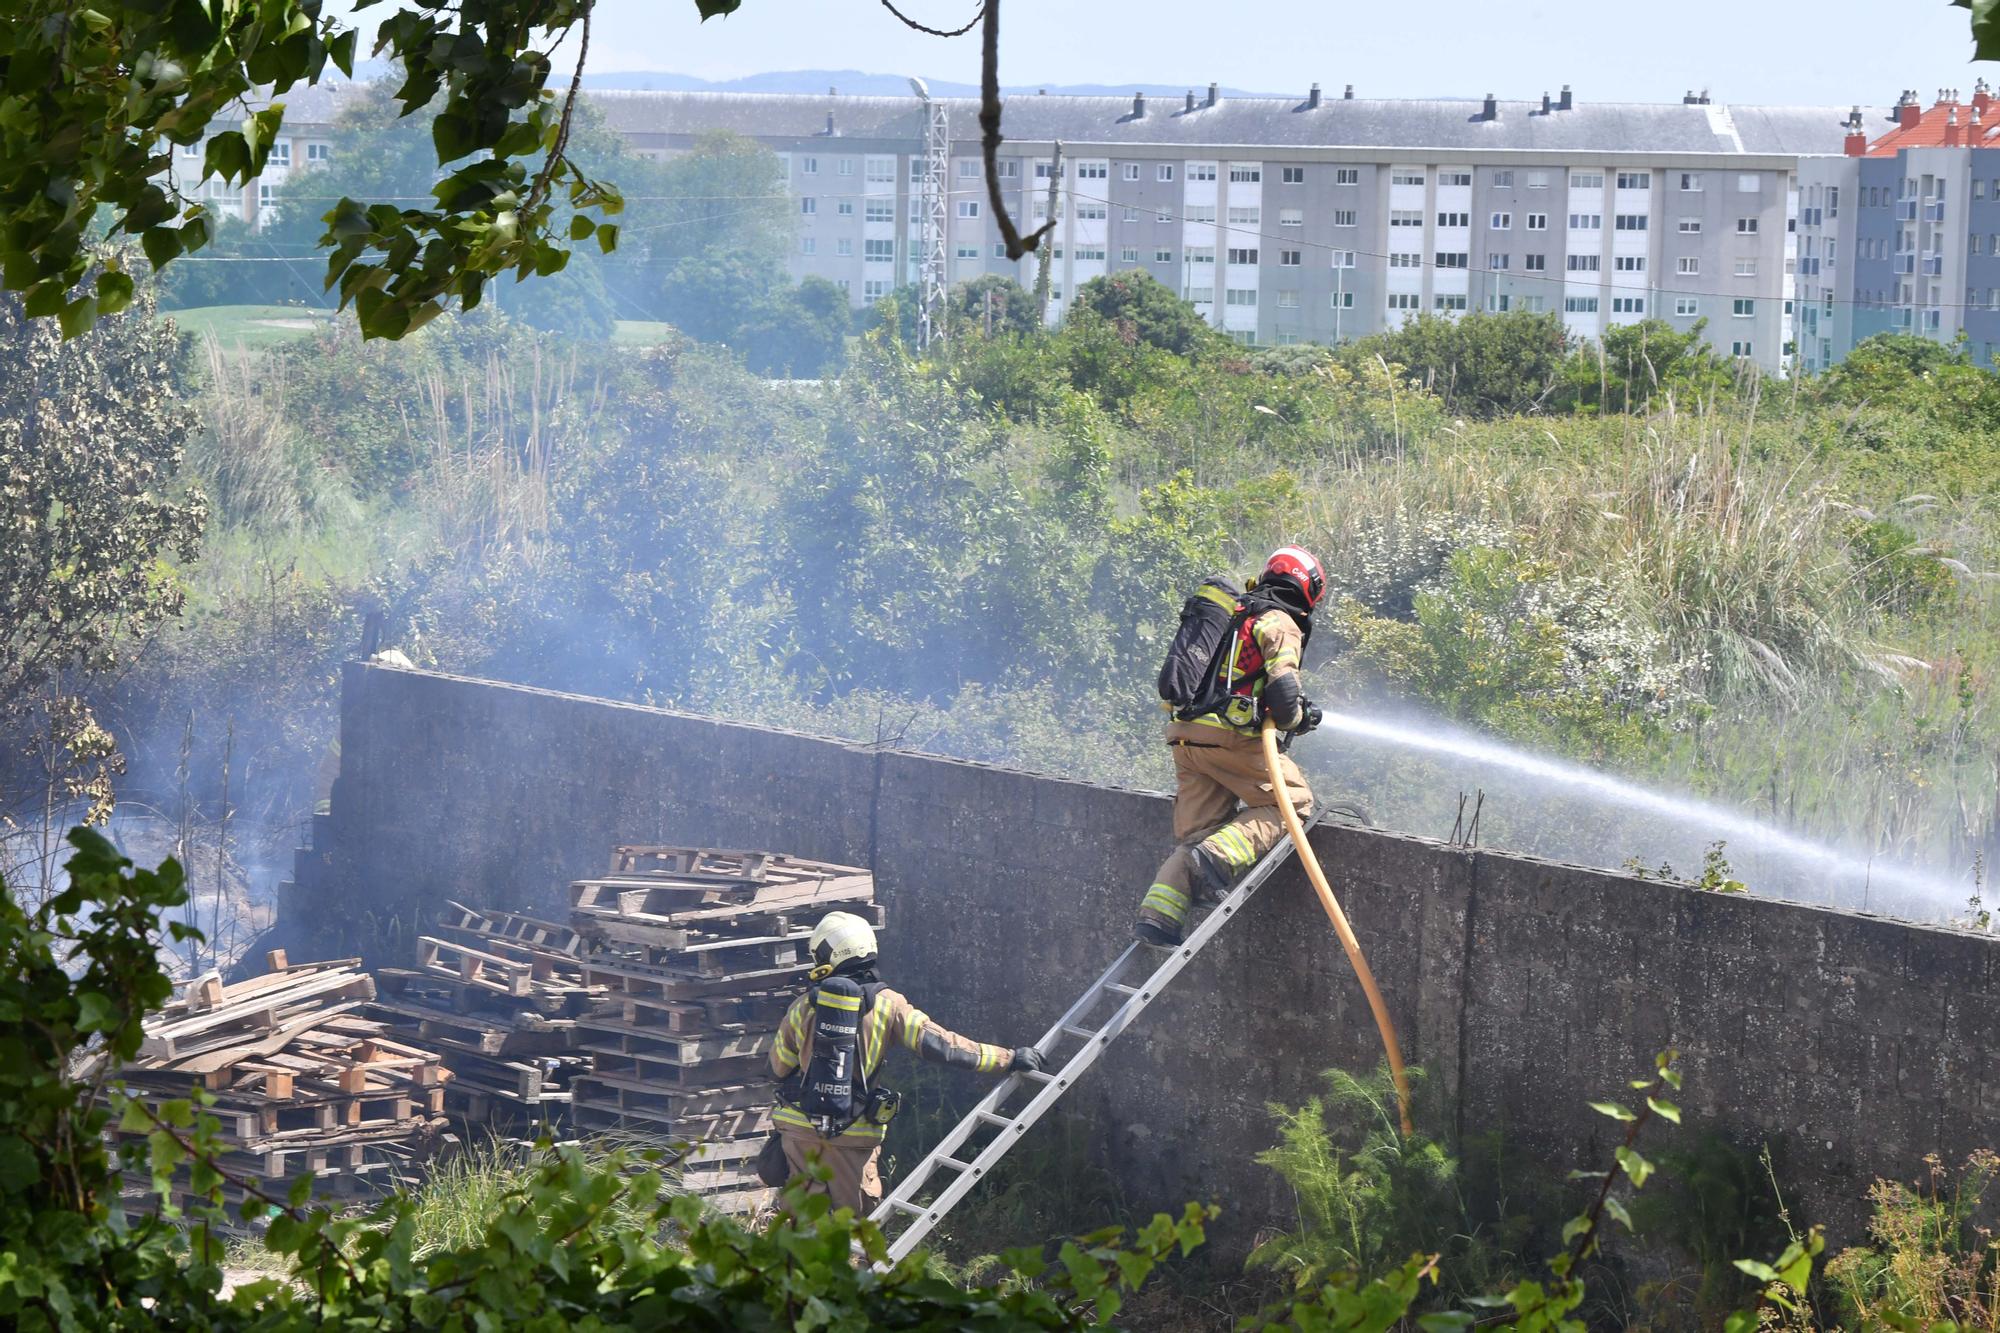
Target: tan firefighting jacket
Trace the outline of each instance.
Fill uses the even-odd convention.
[[[1013,1050],[976,1042],[937,1024],[894,989],[883,987],[877,991],[873,1005],[863,1017],[858,1040],[862,1071],[867,1087],[874,1088],[876,1074],[892,1041],[927,1059],[993,1074],[1009,1068]],[[813,993],[809,990],[795,999],[785,1015],[770,1055],[770,1069],[781,1081],[810,1061],[814,1026]],[[887,1127],[862,1119],[831,1142],[840,1145],[879,1144]],[[773,1114],[774,1124],[783,1131],[817,1133],[807,1116],[781,1100]]]

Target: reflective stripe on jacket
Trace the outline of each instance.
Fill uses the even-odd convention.
[[[1232,690],[1232,700],[1220,710],[1189,720],[1193,724],[1255,738],[1258,731],[1257,705],[1271,681],[1298,672],[1305,638],[1294,619],[1284,611],[1270,610],[1246,622],[1219,668]],[[1295,717],[1276,719],[1280,729],[1287,729],[1299,720]]]

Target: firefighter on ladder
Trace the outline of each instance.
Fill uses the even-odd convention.
[[[876,976],[877,941],[869,923],[848,912],[832,912],[820,921],[808,940],[812,985],[789,1006],[771,1052],[770,1067],[779,1081],[779,1101],[772,1117],[784,1164],[763,1177],[770,1183],[801,1175],[815,1159],[832,1172],[830,1187],[814,1181],[814,1192],[830,1193],[833,1206],[863,1213],[878,1204],[882,1194],[878,1161],[887,1126],[897,1107],[898,1095],[875,1084],[876,1074],[890,1045],[900,1045],[928,1060],[990,1074],[1040,1070],[1043,1056],[1032,1046],[1005,1048],[972,1041],[939,1025]]]
[[[1300,547],[1288,546],[1275,551],[1238,602],[1211,671],[1217,679],[1213,709],[1188,717],[1184,709],[1166,729],[1177,775],[1173,834],[1176,846],[1157,871],[1140,907],[1135,932],[1141,942],[1169,948],[1182,942],[1195,900],[1216,901],[1266,852],[1286,836],[1262,754],[1258,725],[1267,713],[1290,738],[1317,728],[1322,711],[1302,695],[1299,669],[1313,613],[1325,594],[1325,579],[1318,559]],[[1301,820],[1309,818],[1314,799],[1299,768],[1287,755],[1281,759],[1283,779]]]

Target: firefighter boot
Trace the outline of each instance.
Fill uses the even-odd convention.
[[[1186,856],[1197,901],[1213,904],[1221,902],[1230,891],[1234,879],[1233,869],[1207,850],[1203,844],[1196,844],[1188,850]]]

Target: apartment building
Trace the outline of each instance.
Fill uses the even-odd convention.
[[[1880,121],[1856,108],[1848,115],[1844,156],[1801,161],[1797,300],[1800,363],[1811,371],[1835,365],[1858,342],[1882,332],[1908,333],[1948,343],[1963,336],[1979,363],[1994,367],[2000,348],[2000,110],[1983,79],[1966,102],[1953,90],[1942,90],[1928,108],[1909,90]]]
[[[279,135],[273,143],[263,174],[248,182],[234,185],[217,179],[200,182],[206,141],[174,147],[167,175],[188,199],[206,201],[217,215],[257,227],[267,221],[279,187],[296,171],[330,160],[335,152],[335,129],[343,100],[354,94],[354,84],[328,84],[291,89],[282,99],[285,111]],[[242,105],[217,115],[212,129],[241,129],[246,113]],[[258,99],[253,110],[268,105],[268,100]]]
[[[1813,107],[1729,107],[1692,94],[1679,104],[1592,103],[1564,90],[1536,101],[1371,100],[1354,97],[1221,98],[1214,88],[1163,104],[1148,98],[1014,96],[1007,102],[1000,170],[1007,207],[1025,232],[1046,220],[1054,143],[1064,146],[1055,200],[1059,224],[1049,251],[1053,319],[1082,282],[1104,273],[1143,268],[1187,298],[1217,326],[1247,343],[1331,342],[1375,332],[1423,312],[1550,310],[1584,338],[1652,316],[1686,329],[1701,319],[1718,348],[1778,370],[1787,358],[1800,161],[1844,152],[1843,110]],[[915,278],[923,114],[917,98],[847,97],[599,91],[590,95],[612,126],[643,154],[684,152],[703,133],[725,129],[757,139],[783,157],[799,220],[791,271],[832,279],[860,306]],[[1008,262],[988,209],[974,101],[944,98],[951,130],[949,282],[1000,272],[1032,285],[1040,259]]]

